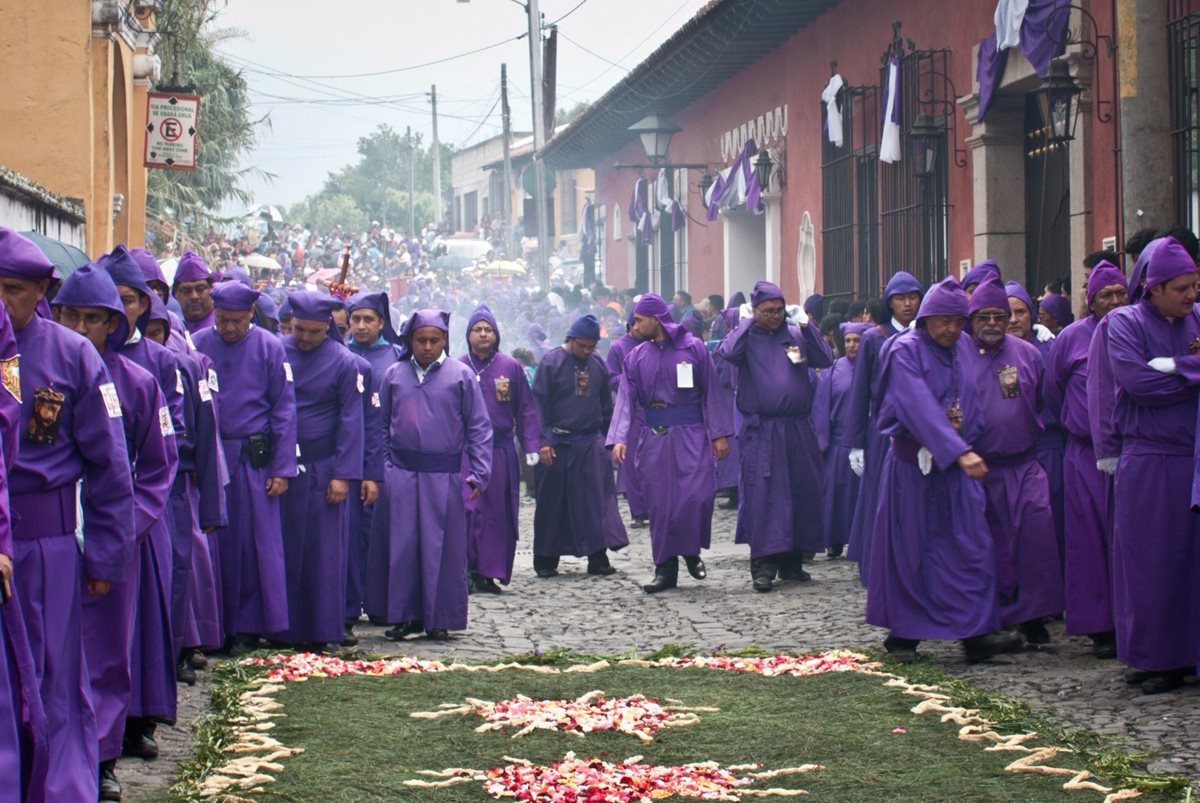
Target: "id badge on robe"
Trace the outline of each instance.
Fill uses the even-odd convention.
[[[575,396],[588,396],[590,385],[590,373],[588,368],[579,369],[575,369]]]
[[[1018,371],[1016,367],[1011,365],[1005,365],[998,370],[998,379],[1002,396],[1007,399],[1018,398],[1021,396]]]
[[[677,371],[677,389],[689,389],[694,388],[693,365],[685,362],[686,363],[678,363],[676,367]]]
[[[511,401],[510,382],[510,377],[498,376],[495,380],[495,393],[497,402],[505,403]]]

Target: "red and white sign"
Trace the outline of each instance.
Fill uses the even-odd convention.
[[[196,151],[197,129],[200,95],[152,92],[147,96],[147,115],[144,163],[146,167],[189,170],[194,170],[196,166]]]

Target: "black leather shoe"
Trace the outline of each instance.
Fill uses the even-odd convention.
[[[1152,695],[1166,693],[1182,687],[1184,683],[1184,671],[1180,670],[1170,671],[1171,672],[1154,673],[1141,684],[1141,690],[1144,695]]]
[[[546,579],[552,578],[558,575],[558,571],[554,569],[537,569],[536,572],[537,578]]]
[[[353,625],[346,623],[344,626],[344,634],[341,643],[343,646],[350,647],[358,646],[359,641],[353,630]]]
[[[260,641],[257,635],[241,634],[233,636],[230,651],[230,656],[235,657],[240,656],[258,649]]]
[[[701,557],[697,556],[684,556],[688,572],[695,580],[704,580],[707,576],[706,567]]]
[[[648,526],[648,516],[634,516],[630,518],[632,527],[640,529]]]
[[[839,559],[843,554],[844,548],[844,544],[836,544],[828,548],[826,552],[826,557],[829,559]]]
[[[408,636],[418,634],[424,630],[423,625],[419,622],[408,621],[400,623],[391,628],[384,633],[385,638],[395,641],[399,641],[404,639]]]
[[[447,629],[435,629],[427,631],[427,639],[433,641],[439,641],[444,642],[449,640],[449,634]]]
[[[116,760],[101,762],[99,772],[99,793],[98,800],[103,801],[120,801],[122,797],[122,788],[115,775]]]
[[[807,582],[811,580],[811,575],[805,570],[801,568],[792,568],[794,569],[780,570],[780,580],[794,580],[800,582]]]
[[[677,587],[677,576],[671,576],[670,573],[657,569],[655,575],[651,583],[642,586],[643,591],[647,594],[654,594],[673,589]]]
[[[192,650],[189,660],[191,667],[196,670],[205,670],[208,666],[208,660],[204,653],[198,649]]]
[[[197,680],[196,673],[187,658],[182,658],[177,665],[177,682],[185,684],[189,686],[194,686]]]
[[[1020,635],[1011,631],[1003,631],[996,633],[992,633],[964,639],[963,644],[966,660],[970,663],[976,663],[986,661],[998,654],[1016,652],[1023,648],[1024,640]]]
[[[1027,642],[1032,645],[1045,645],[1051,643],[1051,638],[1049,633],[1043,622],[1039,620],[1034,620],[1022,623],[1018,627]]]
[[[602,564],[604,565],[593,566],[589,565],[587,572],[589,575],[608,576],[616,573],[617,570],[610,564]]]
[[[753,578],[753,587],[755,591],[764,593],[772,590],[772,580],[769,576],[763,575],[758,575]]]
[[[737,510],[739,505],[738,495],[735,492],[723,501],[718,503],[717,507],[722,510]]]
[[[884,642],[884,646],[890,658],[901,663],[911,663],[919,660],[917,649],[920,641],[889,636]]]
[[[495,579],[481,576],[478,579],[475,586],[476,590],[482,593],[495,594],[502,594],[501,589]]]
[[[156,759],[160,752],[154,734],[156,724],[137,718],[131,718],[126,721],[126,729],[123,747],[123,755],[150,760]]]

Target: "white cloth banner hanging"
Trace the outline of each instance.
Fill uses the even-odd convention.
[[[803,215],[800,225],[797,258],[797,269],[798,299],[806,299],[815,292],[816,276],[815,230],[810,213],[806,210]]]
[[[999,0],[994,15],[994,20],[996,31],[996,48],[997,52],[1018,46],[1020,42],[1020,30],[1029,5],[1029,0]]]
[[[900,64],[894,58],[889,65],[885,113],[880,148],[879,160],[883,163],[898,163],[901,159],[901,135],[896,105],[900,103],[899,92],[899,74]]]
[[[828,140],[836,147],[842,147],[844,139],[842,114],[836,102],[838,94],[844,85],[841,74],[834,74],[822,93],[821,98],[826,106],[826,124]]]

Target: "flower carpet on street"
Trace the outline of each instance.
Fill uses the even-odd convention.
[[[840,650],[799,656],[756,654],[698,656],[663,653],[646,657],[573,660],[564,656],[533,656],[487,664],[394,657],[380,659],[285,653],[225,662],[215,669],[214,714],[197,735],[197,756],[172,789],[177,800],[402,801],[433,803],[501,799],[554,803],[618,803],[665,800],[743,801],[807,796],[815,800],[1055,800],[1110,803],[1143,794],[1092,775],[1084,755],[1040,739],[1037,732],[997,726],[976,708],[963,707],[946,689],[898,676],[861,653]],[[631,736],[643,755],[630,756]]]

